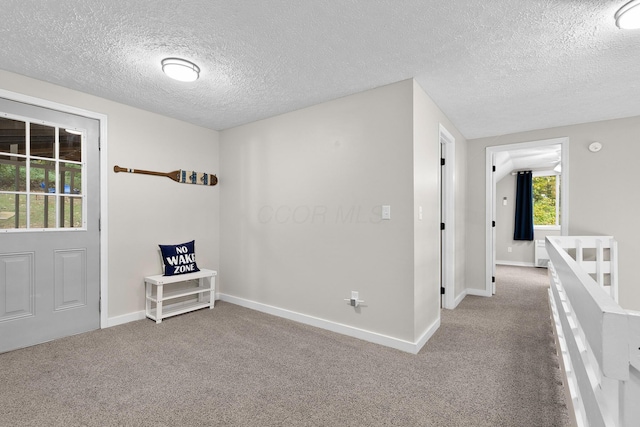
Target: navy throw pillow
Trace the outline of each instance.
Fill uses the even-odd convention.
[[[167,276],[196,272],[200,271],[196,265],[195,256],[195,240],[186,243],[175,245],[159,245],[165,267],[164,275]]]

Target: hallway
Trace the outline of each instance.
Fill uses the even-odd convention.
[[[490,298],[469,296],[453,311],[443,310],[441,327],[421,353],[439,353],[448,351],[452,353],[450,370],[469,369],[468,375],[461,375],[468,380],[467,387],[460,386],[465,399],[470,401],[479,395],[485,406],[499,413],[495,416],[503,421],[499,425],[528,426],[566,426],[570,425],[562,387],[562,377],[556,353],[547,294],[549,283],[546,269],[540,268],[506,266],[498,265],[496,273],[496,295]]]

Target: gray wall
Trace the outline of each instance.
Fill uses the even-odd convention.
[[[484,289],[485,265],[485,157],[485,147],[563,137],[568,137],[570,141],[569,158],[569,235],[613,235],[619,242],[620,303],[624,308],[640,310],[640,288],[635,265],[640,255],[640,246],[637,242],[640,231],[640,223],[637,218],[640,207],[640,197],[637,193],[634,174],[637,169],[640,156],[640,117],[597,122],[468,141],[467,213],[467,275],[469,288]],[[603,143],[603,149],[597,153],[591,153],[587,147],[594,140]],[[471,253],[480,255],[472,258]]]

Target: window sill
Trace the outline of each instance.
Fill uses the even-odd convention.
[[[549,231],[561,231],[561,226],[557,225],[534,225],[534,230]]]

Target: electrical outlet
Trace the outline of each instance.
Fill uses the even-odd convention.
[[[360,300],[359,299],[359,292],[357,291],[351,291],[351,298],[349,299],[345,299],[345,301],[349,302],[349,306],[350,305],[353,307],[357,307],[364,301]]]

